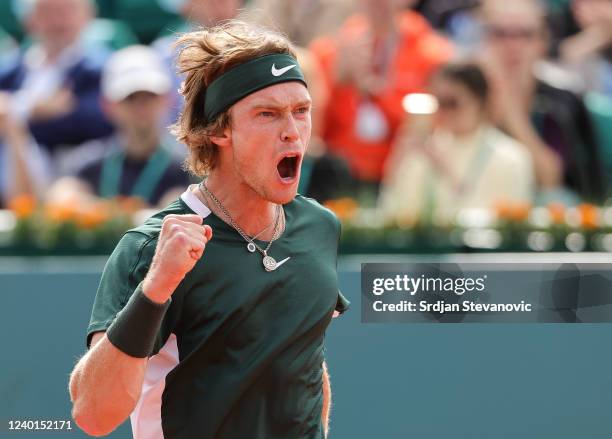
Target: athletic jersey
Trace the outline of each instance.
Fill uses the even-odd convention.
[[[207,244],[204,254],[175,291],[156,340],[154,353],[148,361],[141,397],[131,417],[134,439],[166,438],[205,439],[219,438],[254,439],[323,438],[322,413],[322,363],[324,359],[324,334],[335,310],[342,312],[348,308],[348,301],[339,293],[336,266],[340,225],[333,213],[312,200],[299,195],[284,206],[286,225],[283,234],[272,244],[269,254],[277,260],[289,259],[273,272],[264,271],[260,252],[250,253],[243,238],[230,226],[214,215],[189,189],[175,202],[123,236],[106,264],[95,300],[88,332],[88,344],[94,332],[106,330],[145,276],[152,260],[163,219],[168,214],[198,214],[213,228],[213,239]],[[267,243],[258,242],[263,249]]]

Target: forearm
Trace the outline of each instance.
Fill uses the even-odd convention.
[[[77,364],[70,378],[69,390],[73,404],[73,417],[78,426],[90,435],[99,436],[108,434],[125,421],[133,410],[140,396],[147,359],[131,357],[112,345],[104,334],[95,345]]]
[[[539,187],[545,189],[553,189],[560,186],[563,181],[563,164],[561,159],[557,153],[542,141],[538,134],[525,117],[518,116],[508,118],[506,127],[510,135],[528,148],[532,157],[536,179]]]
[[[563,62],[571,64],[578,64],[588,57],[609,46],[612,40],[612,35],[609,29],[604,29],[600,27],[593,27],[584,30],[576,35],[566,38],[561,44],[559,49],[561,58]]]
[[[36,195],[35,185],[32,180],[31,173],[27,165],[27,153],[26,151],[29,147],[29,143],[30,139],[26,133],[15,127],[7,134],[5,141],[5,145],[7,152],[8,165],[12,170],[12,176],[10,184],[8,188],[8,199],[24,194],[31,195]]]
[[[530,151],[533,162],[534,172],[538,187],[542,189],[555,189],[562,185],[563,175],[563,164],[561,159],[557,153],[534,136],[527,136],[523,138],[517,137],[517,139],[526,146]]]
[[[536,179],[540,188],[545,189],[554,189],[560,187],[563,182],[563,165],[560,157],[552,150],[545,145],[536,149],[532,154],[534,162],[534,167]]]
[[[331,404],[331,389],[329,375],[327,369],[326,363],[324,361],[323,366],[323,374],[322,378],[323,384],[323,399],[322,418],[322,422],[324,429],[326,437],[329,430],[329,419]]]
[[[212,238],[212,229],[207,225],[202,225],[202,217],[195,215],[178,215],[170,214],[164,218],[151,265],[145,280],[137,285],[125,306],[117,312],[106,333],[98,332],[93,335],[89,352],[78,362],[70,378],[69,390],[73,406],[73,416],[77,424],[89,434],[98,436],[110,433],[131,414],[140,398],[148,356],[155,355],[155,344],[159,337],[165,315],[171,304],[170,296],[176,288],[176,283],[190,271],[203,254],[206,243]],[[105,271],[98,294],[113,294],[115,290],[103,291],[109,287],[103,283],[118,272],[109,274]],[[122,262],[133,257],[123,257],[124,248],[110,257]],[[121,272],[119,279],[128,281],[128,276]],[[169,278],[162,273],[173,273]]]

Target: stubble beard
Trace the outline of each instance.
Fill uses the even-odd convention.
[[[266,177],[260,178],[258,173],[252,174],[245,172],[245,167],[239,162],[235,160],[235,172],[241,184],[247,186],[253,193],[255,195],[269,202],[276,204],[285,204],[291,201],[295,196],[295,190],[292,194],[284,196],[279,196],[279,194],[274,194],[267,186],[266,181]],[[276,173],[276,170],[272,171]]]

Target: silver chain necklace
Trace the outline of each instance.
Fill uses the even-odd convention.
[[[257,239],[267,231],[275,224],[276,217],[275,215],[275,219],[272,221],[263,229],[258,233],[257,234],[250,237],[250,238],[253,242],[256,238]],[[277,210],[276,215],[278,215],[278,211]],[[254,248],[252,251],[249,249],[252,253],[254,250]],[[247,248],[249,248],[248,246],[247,244]]]
[[[262,249],[253,240],[271,226],[268,226],[254,237],[252,238],[247,235],[233,219],[227,210],[212,192],[207,187],[203,180],[198,186],[203,195],[207,196],[211,199],[226,218],[230,224],[242,237],[247,243],[247,250],[252,253],[258,250],[263,256],[262,262],[265,269],[268,272],[276,270],[277,266],[277,261],[272,257],[267,254],[272,244],[280,235],[279,220],[281,216],[282,209],[280,205],[277,205],[274,223],[274,230],[273,235],[266,248]]]

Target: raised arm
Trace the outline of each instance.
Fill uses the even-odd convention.
[[[211,227],[202,225],[202,218],[196,215],[168,215],[164,220],[151,266],[145,278],[125,307],[117,316],[106,332],[98,332],[93,335],[90,349],[76,365],[70,377],[69,390],[73,406],[73,416],[77,425],[90,435],[97,436],[107,435],[128,418],[140,397],[148,355],[172,295],[184,277],[201,257],[207,242],[212,236]]]

